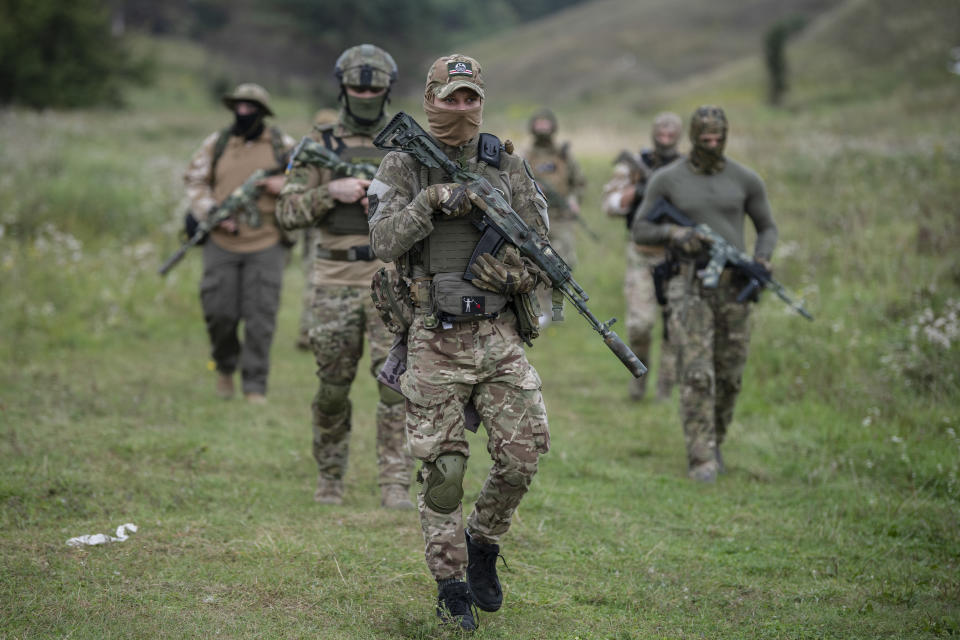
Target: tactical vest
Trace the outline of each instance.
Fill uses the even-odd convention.
[[[321,223],[320,228],[326,233],[337,235],[369,235],[369,229],[368,221],[363,207],[359,202],[349,203],[336,202],[335,206],[328,212]],[[324,128],[321,133],[324,145],[339,156],[342,161],[355,163],[360,162],[368,163],[378,166],[387,152],[372,146],[347,146],[341,138],[333,134],[332,128]],[[345,177],[344,175],[334,174],[333,179]]]
[[[434,218],[434,230],[420,244],[420,250],[414,253],[411,265],[416,273],[424,273],[432,279],[431,296],[433,309],[441,318],[456,321],[479,317],[493,317],[506,306],[509,300],[501,295],[479,289],[463,277],[481,234],[468,217],[448,217],[439,215]],[[480,173],[511,202],[512,198],[509,176],[497,167],[486,164]],[[451,178],[443,170],[420,167],[420,189],[430,185],[450,182]],[[469,164],[470,171],[477,171],[477,162],[475,157]],[[478,300],[482,302],[480,307],[472,306]]]
[[[564,198],[568,197],[571,192],[569,181],[569,165],[567,155],[567,144],[565,143],[558,149],[550,150],[534,147],[530,150],[527,159],[531,166],[537,180],[548,183],[551,189]],[[556,203],[549,203],[553,206],[557,206]]]

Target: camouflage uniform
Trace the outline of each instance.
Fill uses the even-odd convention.
[[[203,274],[200,285],[200,296],[211,346],[211,355],[219,372],[218,393],[226,397],[233,393],[232,376],[238,365],[241,371],[242,389],[249,399],[261,401],[266,393],[270,351],[280,299],[285,251],[280,245],[283,235],[274,222],[276,196],[263,192],[256,203],[262,217],[259,226],[252,226],[242,217],[236,221],[236,233],[218,227],[213,229],[203,249]],[[207,137],[192,159],[183,177],[193,216],[201,221],[256,170],[280,168],[295,141],[275,128],[263,126],[264,117],[273,115],[269,107],[269,94],[260,86],[248,83],[238,86],[234,92],[224,97],[224,103],[231,111],[239,101],[257,105],[257,112],[248,116],[237,115],[235,125]],[[237,338],[240,321],[244,323],[244,343]]]
[[[314,227],[317,241],[308,281],[311,294],[313,325],[307,334],[316,359],[319,387],[313,402],[313,453],[318,465],[318,488],[314,498],[321,502],[340,503],[347,460],[352,408],[348,395],[363,351],[364,334],[371,349],[371,373],[375,375],[386,358],[392,339],[376,312],[370,296],[371,277],[383,264],[369,252],[369,232],[362,202],[345,203],[334,200],[327,185],[337,177],[328,170],[297,163],[289,171],[278,209],[278,220],[285,229]],[[380,384],[376,415],[379,480],[385,506],[411,505],[406,497],[397,505],[388,504],[388,490],[398,488],[397,495],[407,496],[413,464],[404,441],[404,400],[400,394]],[[381,94],[379,115],[367,119],[354,113],[358,103],[343,91],[338,122],[315,125],[309,136],[338,154],[342,160],[378,164],[384,153],[372,146],[373,137],[388,119],[382,108],[389,94]],[[335,66],[343,86],[389,88],[396,77],[396,66],[387,53],[369,44],[346,50]]]
[[[435,326],[433,289],[446,272],[459,281],[479,235],[467,219],[446,217],[425,198],[429,185],[443,185],[452,179],[441,170],[425,168],[411,155],[395,152],[386,155],[368,192],[371,199],[371,241],[378,255],[394,262],[415,293],[414,321],[408,335],[407,371],[401,376],[401,386],[407,399],[407,434],[412,454],[423,462],[421,473],[424,483],[417,500],[425,541],[425,557],[429,569],[438,582],[464,578],[467,559],[461,503],[447,514],[431,507],[425,497],[439,457],[449,454],[470,454],[464,432],[464,407],[471,399],[483,421],[493,464],[467,523],[471,539],[482,544],[495,544],[509,527],[511,518],[537,470],[538,457],[549,450],[549,435],[539,376],[526,359],[516,325],[516,316],[509,305],[497,317],[442,321]],[[481,171],[531,227],[544,235],[547,230],[546,205],[524,160],[501,150],[499,169],[477,164],[477,134],[456,146],[443,143],[431,120],[431,128],[448,157],[473,171]],[[429,74],[425,102],[464,83],[456,79],[458,73],[470,74],[469,84],[482,97],[480,68],[474,59],[455,54],[436,61]],[[435,266],[446,259],[446,267]]]
[[[749,337],[749,305],[735,300],[745,283],[731,268],[723,270],[718,288],[706,289],[696,274],[709,258],[706,244],[696,230],[667,223],[656,224],[645,220],[656,201],[664,197],[698,224],[706,224],[740,250],[744,249],[744,220],[748,215],[758,232],[754,253],[758,261],[767,261],[772,253],[777,236],[763,182],[757,174],[723,155],[728,123],[719,107],[703,106],[695,112],[690,125],[690,137],[694,147],[686,161],[674,163],[653,176],[647,188],[646,197],[633,226],[633,237],[638,242],[668,247],[670,258],[677,266],[676,273],[669,281],[667,295],[671,312],[669,324],[670,339],[679,352],[681,415],[686,442],[690,478],[710,482],[722,468],[720,449],[731,421],[746,359]],[[720,145],[712,149],[699,139],[703,133],[722,134]]]
[[[661,308],[657,301],[652,274],[652,269],[665,260],[663,247],[637,244],[631,241],[626,246],[626,267],[623,290],[626,303],[626,323],[629,346],[643,362],[649,362],[653,331],[658,314],[664,316],[664,327],[657,378],[657,400],[669,398],[676,376],[676,352],[669,338],[669,306]],[[652,133],[654,149],[646,149],[637,154],[625,151],[616,159],[613,177],[603,188],[602,207],[607,214],[614,217],[626,217],[628,231],[638,202],[622,203],[621,193],[626,187],[634,186],[641,200],[643,189],[654,172],[678,158],[676,145],[666,146],[656,143],[658,129],[675,128],[678,136],[681,124],[679,116],[671,113],[661,113],[655,118]],[[630,396],[639,401],[645,396],[647,375],[630,381]]]

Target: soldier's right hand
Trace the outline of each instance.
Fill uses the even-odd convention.
[[[229,217],[221,221],[217,226],[224,231],[232,234],[236,234],[238,230],[237,222],[231,217]]]
[[[695,228],[676,225],[670,230],[669,246],[673,249],[683,254],[692,256],[701,253],[709,244],[709,239],[702,234]]]
[[[423,190],[422,194],[430,208],[452,217],[463,216],[470,212],[473,206],[469,198],[466,186],[455,183],[443,183],[428,186]]]
[[[329,194],[337,201],[345,203],[352,203],[357,202],[366,196],[366,191],[372,181],[358,178],[348,177],[333,180],[326,184]]]

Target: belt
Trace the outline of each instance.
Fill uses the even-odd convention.
[[[376,260],[376,256],[369,245],[358,245],[345,249],[330,249],[318,247],[316,253],[317,258],[339,261],[345,261],[349,262],[360,261],[371,261]]]

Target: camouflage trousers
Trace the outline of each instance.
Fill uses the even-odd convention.
[[[471,399],[482,418],[492,465],[467,522],[471,536],[482,543],[496,543],[509,527],[512,516],[537,470],[539,456],[549,450],[549,432],[539,376],[527,360],[517,331],[513,314],[508,312],[498,319],[455,323],[452,328],[433,331],[424,328],[422,316],[416,316],[408,338],[408,368],[401,378],[401,386],[407,399],[407,436],[412,455],[424,462],[433,462],[440,454],[457,452],[469,457],[469,446],[464,434],[464,407]],[[427,506],[421,489],[418,505],[425,542],[425,557],[429,570],[436,579],[464,578],[467,563],[462,504],[451,514],[439,513]],[[424,485],[429,481],[430,465],[423,465]]]
[[[315,324],[309,332],[311,346],[316,359],[319,387],[313,402],[313,454],[317,462],[320,475],[328,479],[341,479],[346,469],[351,428],[352,404],[348,397],[363,351],[363,335],[367,336],[371,352],[371,373],[375,376],[386,357],[393,338],[378,316],[367,288],[347,286],[318,286],[314,292],[313,309]],[[409,487],[413,462],[406,448],[404,429],[405,408],[402,396],[378,383],[380,396],[376,411],[378,474],[379,484],[399,484]]]
[[[219,372],[230,375],[240,367],[243,393],[266,393],[270,359],[270,352],[280,300],[285,252],[280,245],[252,253],[242,253],[225,250],[210,240],[203,245],[203,273],[200,285],[200,295],[206,326],[211,343],[211,355]],[[238,333],[241,320],[243,321],[243,343],[239,341]]]
[[[742,287],[739,283],[731,283],[730,271],[725,271],[717,289],[705,289],[695,276],[693,264],[686,264],[679,275],[669,281],[668,298],[671,311],[669,331],[672,343],[677,347],[679,359],[680,410],[690,467],[715,459],[717,447],[724,441],[741,387],[742,376],[747,356],[749,337],[749,304],[736,302],[736,297]]]
[[[627,308],[626,319],[626,332],[630,349],[652,370],[656,369],[657,379],[657,398],[668,398],[676,381],[677,369],[677,359],[676,350],[668,338],[669,330],[664,330],[664,338],[661,343],[659,368],[651,366],[650,360],[653,332],[658,316],[663,316],[666,326],[668,316],[657,302],[651,269],[664,259],[660,256],[650,256],[642,252],[632,241],[626,248],[626,268],[623,290]],[[638,397],[643,396],[648,375],[639,379],[631,381],[633,394]]]

